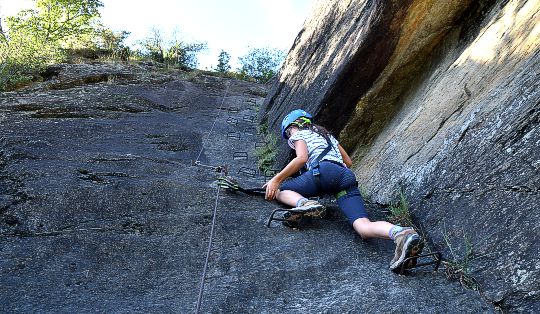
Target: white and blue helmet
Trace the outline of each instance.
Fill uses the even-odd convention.
[[[287,128],[292,124],[298,119],[303,117],[309,119],[313,119],[312,115],[305,111],[301,109],[297,109],[292,111],[282,120],[281,127],[281,133],[283,137],[283,138],[288,139],[288,137],[286,133]]]

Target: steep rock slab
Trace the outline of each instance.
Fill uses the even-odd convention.
[[[342,144],[353,153],[357,174],[376,202],[388,203],[394,199],[400,187],[404,187],[416,216],[423,224],[436,246],[444,250],[449,259],[464,260],[464,249],[471,243],[475,258],[468,268],[479,280],[486,296],[496,304],[516,310],[530,311],[538,301],[538,247],[533,235],[537,233],[538,205],[538,75],[539,18],[537,1],[403,1],[398,4],[374,1],[320,2],[298,37],[265,103],[261,119],[277,130],[281,118],[290,110],[300,106],[316,114],[316,119],[334,131],[339,131]]]
[[[190,165],[193,158],[207,164],[210,153],[231,160],[234,150],[214,152],[207,148],[201,151],[203,141],[225,102],[231,110],[235,107],[241,117],[254,116],[254,105],[263,102],[260,94],[265,89],[256,84],[207,76],[186,78],[186,73],[171,71],[165,73],[152,68],[100,64],[96,65],[62,65],[55,67],[57,74],[49,80],[22,91],[0,94],[0,283],[0,310],[7,313],[142,312],[193,312],[204,257],[215,188],[210,186],[217,173]],[[125,73],[124,78],[99,81],[94,77],[117,77],[117,73]],[[224,122],[214,130],[223,134],[228,125]]]
[[[441,58],[400,103],[402,108],[366,151],[357,146],[356,160],[363,156],[356,173],[377,201],[387,203],[401,186],[405,187],[415,209],[414,214],[420,219],[435,243],[446,251],[448,257],[460,260],[475,258],[468,266],[473,275],[479,280],[488,297],[515,310],[529,310],[539,302],[540,266],[537,257],[540,253],[540,248],[534,234],[538,234],[540,174],[540,92],[538,80],[540,69],[540,3],[533,1],[510,1],[500,9],[493,10],[487,17],[486,23],[472,43],[462,50],[452,37],[447,40],[447,46]],[[472,247],[472,255],[467,257],[466,248],[468,241]],[[343,131],[342,136],[348,137],[352,123]],[[453,254],[448,247],[448,243],[453,249]]]
[[[302,107],[316,115],[328,105],[332,110],[317,116],[332,123],[327,125],[335,131],[341,130],[339,125],[345,123],[359,96],[368,90],[388,62],[398,40],[399,28],[411,1],[319,1],[314,10],[297,37],[279,74],[278,81],[272,88],[263,106],[261,119],[273,127],[279,126],[280,119],[292,108]]]
[[[255,84],[204,76],[186,80],[180,75],[166,75],[145,70],[145,75],[126,69],[134,79],[78,85],[88,77],[72,66],[58,76],[60,81],[79,82],[62,90],[47,88],[48,83],[27,91],[0,95],[0,269],[0,308],[6,313],[77,313],[81,312],[132,313],[189,313],[195,310],[214,206],[218,205],[215,233],[201,306],[202,313],[293,313],[444,312],[490,312],[491,308],[473,292],[447,281],[442,272],[418,271],[406,276],[398,276],[387,269],[394,249],[391,241],[361,241],[331,203],[329,217],[311,224],[301,231],[288,229],[277,223],[266,229],[268,215],[277,205],[259,198],[222,192],[216,202],[215,170],[191,165],[195,158],[207,165],[228,165],[229,172],[247,186],[261,186],[265,179],[254,171],[253,151],[257,140],[254,117],[265,88]],[[103,74],[101,70],[91,66],[90,76]],[[243,152],[245,158],[234,158]]]
[[[341,131],[353,113],[358,110],[357,105],[360,98],[370,94],[372,98],[384,96],[388,98],[387,104],[394,102],[410,83],[409,75],[411,71],[419,71],[425,62],[426,54],[431,52],[446,34],[459,25],[460,18],[479,10],[478,5],[470,5],[470,1],[319,1],[317,5],[297,37],[279,74],[278,81],[274,84],[265,101],[260,120],[277,129],[283,116],[293,108],[301,107],[315,114],[318,121],[335,133]],[[361,108],[367,115],[361,128],[356,128],[354,134],[345,144],[350,148],[367,134],[373,137],[396,109],[391,106],[380,106],[385,111],[374,118],[373,107]],[[382,82],[387,82],[390,75],[392,88],[378,94],[374,90],[381,91],[381,76],[385,78]]]

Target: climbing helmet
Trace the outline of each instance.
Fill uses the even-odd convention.
[[[283,137],[283,138],[288,139],[287,132],[286,132],[289,127],[294,124],[298,126],[301,126],[307,123],[311,123],[312,115],[305,111],[301,109],[297,109],[292,111],[282,120],[281,127],[281,133]],[[296,122],[296,120],[300,119],[301,118],[302,122]]]

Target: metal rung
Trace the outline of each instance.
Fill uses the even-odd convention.
[[[243,119],[245,121],[250,122],[254,122],[255,118],[256,117],[250,116],[243,116],[242,120]]]
[[[236,113],[240,111],[240,108],[238,107],[230,107],[229,106],[228,111],[232,113]]]
[[[266,147],[266,142],[262,141],[263,142],[256,142],[255,145],[255,149],[257,149]]]
[[[246,152],[234,152],[233,155],[233,159],[236,160],[247,160],[248,158],[248,153]]]
[[[406,269],[407,270],[430,265],[435,265],[434,271],[437,271],[441,263],[442,259],[442,254],[439,252],[432,252],[434,253],[429,253],[427,254],[410,257],[404,260],[400,268],[400,270],[399,274],[402,276]],[[415,259],[425,258],[426,257],[431,257],[432,259],[431,261],[418,263],[413,267],[406,267],[408,261]]]
[[[293,208],[289,209],[282,208],[278,208],[274,210],[273,210],[269,218],[267,223],[267,227],[270,227],[272,221],[291,221],[288,219],[277,217],[274,216],[278,213],[285,213],[287,212],[296,214],[300,214],[300,218],[297,223],[300,223],[306,214],[314,213],[311,211],[300,211]]]
[[[236,126],[238,123],[238,119],[230,117],[229,117],[226,122],[229,124]]]
[[[255,177],[257,174],[257,170],[246,167],[241,167],[238,172],[239,174],[243,174],[251,177]]]
[[[240,138],[240,133],[238,132],[230,132],[227,134],[227,138],[231,139],[235,139],[239,140]]]
[[[278,218],[274,217],[276,213],[281,212],[287,212],[287,210],[285,209],[279,208],[274,210],[273,210],[269,218],[267,223],[267,227],[269,228],[272,221],[287,221],[287,219],[282,218]]]

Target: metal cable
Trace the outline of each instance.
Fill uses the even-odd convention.
[[[207,135],[206,139],[204,139],[202,144],[201,149],[195,161],[195,163],[199,163],[199,159],[205,146],[206,142],[209,138],[220,115],[218,112],[210,130]],[[219,108],[221,110],[223,110],[223,105],[224,101],[227,96],[229,90],[230,84],[230,82],[228,82],[226,90]]]
[[[212,245],[218,206],[219,202],[219,196],[221,188],[217,185],[215,203],[210,231],[210,236],[209,236],[207,252],[202,275],[201,278],[200,288],[195,312],[196,314],[200,313],[200,309],[203,295],[206,276]],[[194,164],[199,164],[199,159],[205,146],[206,142],[209,138],[220,115],[220,113],[218,113],[207,136],[205,140],[203,140],[202,146],[200,151]],[[228,82],[226,90],[219,108],[223,111],[223,105],[224,101],[227,96],[230,86],[230,82]],[[223,170],[220,171],[220,176],[223,176]]]
[[[202,273],[200,288],[197,303],[195,314],[200,313],[200,309],[202,301],[203,291],[204,293],[204,287],[208,265],[212,245],[215,226],[217,209],[218,207],[220,187],[218,185],[216,195],[215,205],[213,213],[213,217],[211,226],[209,239],[208,244],[207,253],[203,270],[203,275]]]

